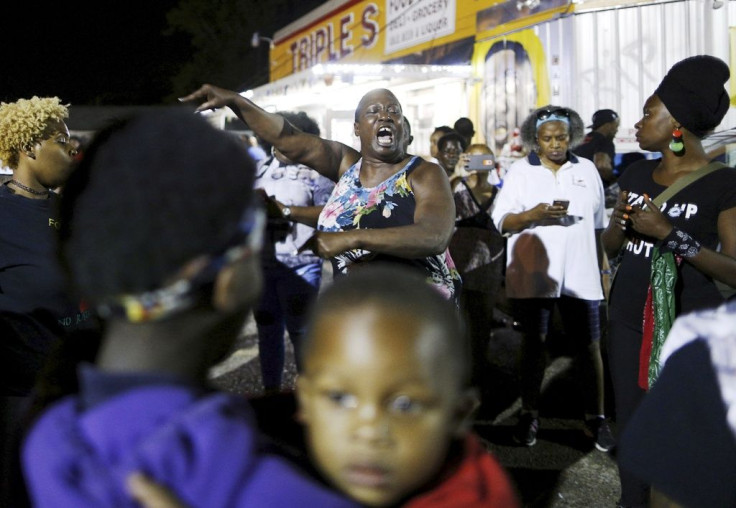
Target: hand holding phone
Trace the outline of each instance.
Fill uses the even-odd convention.
[[[569,206],[569,200],[559,199],[555,199],[552,204],[554,206],[559,206],[563,207],[564,210],[567,210]]]
[[[469,171],[490,171],[496,169],[496,165],[495,156],[488,154],[475,154],[470,156],[466,169]]]

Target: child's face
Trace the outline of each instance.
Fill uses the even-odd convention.
[[[307,429],[308,444],[314,464],[335,486],[361,503],[372,506],[385,506],[396,502],[420,488],[442,469],[452,439],[460,435],[467,412],[468,398],[461,391],[457,372],[442,360],[446,355],[438,326],[426,324],[404,311],[381,309],[371,305],[352,311],[322,315],[315,324],[313,341],[305,359],[305,368],[297,383],[302,419]]]

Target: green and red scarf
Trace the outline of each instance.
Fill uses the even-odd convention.
[[[660,253],[659,248],[654,246],[652,256],[650,280],[643,318],[643,335],[640,355],[638,384],[642,389],[647,390],[651,387],[658,377],[660,369],[659,357],[665,341],[676,316],[676,304],[674,288],[678,278],[678,267],[683,259],[670,252]]]

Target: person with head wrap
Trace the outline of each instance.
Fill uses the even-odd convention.
[[[736,287],[736,170],[710,161],[702,146],[702,138],[717,127],[729,109],[729,96],[724,86],[730,75],[728,66],[718,58],[699,54],[674,64],[644,105],[642,118],[634,125],[640,149],[661,153],[661,158],[633,163],[619,179],[621,191],[607,228],[601,236],[608,258],[619,257],[620,261],[611,291],[608,321],[608,350],[619,433],[624,432],[629,420],[659,373],[659,355],[671,323],[677,315],[718,305],[723,298],[714,280]],[[622,487],[621,506],[644,506],[648,495],[646,486],[619,464]],[[669,196],[656,198],[665,191]]]

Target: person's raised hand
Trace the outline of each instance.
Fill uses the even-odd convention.
[[[166,488],[153,481],[141,473],[134,473],[127,477],[127,488],[130,495],[135,500],[144,508],[188,508],[172,493]]]
[[[207,110],[213,110],[228,106],[230,106],[239,95],[236,92],[217,87],[209,84],[204,84],[196,91],[184,97],[177,99],[181,102],[192,102],[199,103],[195,112],[201,112]]]

